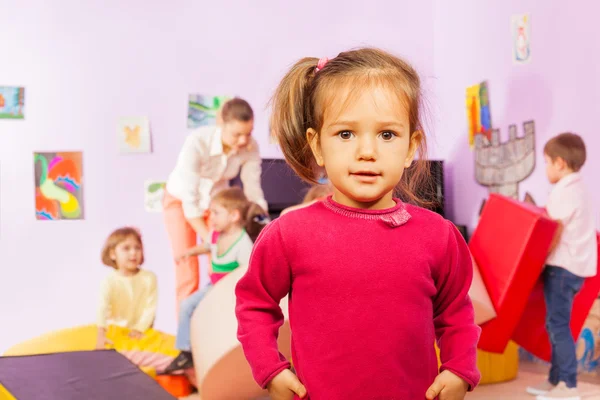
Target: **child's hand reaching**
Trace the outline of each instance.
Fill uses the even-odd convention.
[[[189,252],[185,252],[183,253],[178,256],[177,255],[176,261],[178,262],[182,260],[184,260],[190,257],[191,256],[187,253]]]
[[[139,331],[135,330],[131,330],[129,334],[129,337],[137,340],[142,338],[143,337],[143,333]]]
[[[307,392],[305,388],[294,373],[290,369],[285,369],[277,375],[268,383],[267,387],[271,400],[293,400],[295,393],[301,398],[305,398]]]
[[[468,390],[468,383],[461,378],[447,370],[445,370],[438,375],[433,383],[426,392],[426,399],[431,400],[438,398],[440,400],[463,400],[465,397]]]

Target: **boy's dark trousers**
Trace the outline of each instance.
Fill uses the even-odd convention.
[[[546,327],[551,343],[551,367],[548,380],[555,385],[562,381],[569,387],[577,387],[577,364],[575,343],[570,328],[571,314],[574,296],[580,291],[585,279],[575,275],[563,268],[547,265],[543,272],[545,301],[546,305]]]

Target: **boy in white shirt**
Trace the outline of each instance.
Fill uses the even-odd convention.
[[[548,381],[536,387],[528,387],[527,392],[536,396],[538,400],[563,399],[580,400],[580,396],[577,389],[577,364],[575,343],[570,329],[571,312],[574,298],[581,288],[585,278],[595,276],[597,272],[597,244],[595,222],[591,201],[582,178],[579,173],[586,160],[586,147],[581,137],[572,133],[563,133],[549,140],[544,147],[547,177],[554,186],[550,194],[546,208],[549,217],[558,222],[559,228],[553,242],[543,275],[545,300],[547,309],[546,326],[552,346],[551,365]]]

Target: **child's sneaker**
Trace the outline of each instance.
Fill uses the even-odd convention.
[[[161,374],[162,375],[170,374],[184,370],[193,367],[193,360],[192,353],[188,351],[181,351],[177,357],[169,364]]]
[[[565,400],[581,400],[581,397],[577,388],[568,388],[564,382],[560,382],[556,387],[545,394],[538,395],[536,399],[539,400],[552,400],[556,399]]]
[[[557,386],[553,384],[547,380],[535,386],[529,386],[526,388],[526,392],[531,395],[542,395],[547,393],[556,387]]]

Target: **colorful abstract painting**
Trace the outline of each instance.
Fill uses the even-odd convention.
[[[145,194],[145,198],[144,202],[146,211],[151,212],[162,212],[163,208],[162,202],[165,192],[166,182],[151,180],[147,180],[145,183],[145,188],[144,192]]]
[[[0,87],[0,119],[24,119],[25,95],[25,88],[21,87]]]
[[[228,96],[211,96],[195,94],[190,94],[188,104],[188,128],[192,129],[197,127],[215,125],[217,113],[224,103],[232,97]]]
[[[530,44],[531,38],[531,17],[527,14],[522,15],[515,15],[511,17],[511,30],[512,42],[513,64],[526,64],[531,62],[531,48]]]
[[[77,220],[84,219],[82,152],[50,152],[46,153],[36,152],[34,156],[35,184],[35,198],[36,220]]]
[[[491,136],[492,125],[489,99],[487,82],[482,82],[478,84],[467,88],[466,93],[466,104],[469,133],[469,144],[472,149],[475,142],[475,136],[478,134],[484,134],[489,140]]]
[[[151,151],[150,126],[148,117],[124,117],[119,119],[117,126],[117,134],[118,148],[120,153],[150,153]]]

